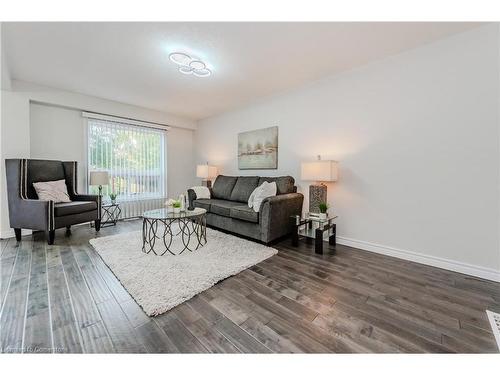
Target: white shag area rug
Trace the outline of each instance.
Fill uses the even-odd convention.
[[[142,252],[142,233],[138,231],[93,239],[89,241],[94,248],[129,293],[150,317],[163,313],[209,288],[219,281],[238,273],[276,254],[277,250],[273,248],[207,228],[207,244],[192,252],[187,251],[175,256],[167,253],[163,256],[157,256],[152,253],[146,254]],[[178,235],[173,241],[181,241]]]

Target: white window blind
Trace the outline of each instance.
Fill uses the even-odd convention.
[[[88,118],[88,170],[105,170],[109,172],[110,178],[110,184],[103,187],[103,195],[109,197],[109,193],[116,193],[118,201],[127,201],[159,198],[163,198],[166,193],[166,171],[165,164],[166,142],[166,132],[152,128],[136,126],[118,122],[92,118]],[[97,194],[99,188],[95,186],[89,186],[89,192]]]

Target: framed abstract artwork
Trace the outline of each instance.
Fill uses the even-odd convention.
[[[277,169],[278,165],[278,126],[244,132],[238,134],[238,167],[240,170],[263,169]]]

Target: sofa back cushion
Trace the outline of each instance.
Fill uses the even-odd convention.
[[[289,176],[280,176],[278,177],[260,177],[258,185],[262,185],[264,181],[271,182],[276,182],[277,188],[277,195],[283,194],[292,193],[296,192],[296,188],[294,184],[295,181],[293,177]]]
[[[28,159],[26,167],[26,177],[27,197],[30,199],[38,199],[38,196],[34,188],[33,183],[50,181],[63,180],[66,178],[62,161],[46,160]]]
[[[254,189],[258,186],[259,180],[259,176],[239,176],[233,189],[231,195],[231,200],[234,201],[243,202],[247,203],[250,196]]]
[[[233,176],[218,175],[214,183],[212,188],[213,198],[220,199],[231,200],[231,195],[234,187],[238,178]]]

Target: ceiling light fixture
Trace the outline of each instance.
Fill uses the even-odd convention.
[[[196,59],[185,53],[179,52],[174,52],[169,55],[169,59],[180,67],[178,69],[180,73],[187,75],[193,75],[197,77],[207,77],[211,75],[211,70],[207,68],[205,63],[202,60]]]
[[[176,53],[171,53],[169,56],[170,60],[176,64],[181,65],[189,65],[190,61],[191,63],[191,58],[189,55],[182,53],[178,52],[174,52]]]
[[[193,69],[199,70],[204,69],[205,69],[206,66],[202,61],[198,60],[192,60],[189,64],[189,66]]]
[[[188,66],[180,66],[178,69],[180,73],[187,75],[189,75],[193,74],[193,69]]]

